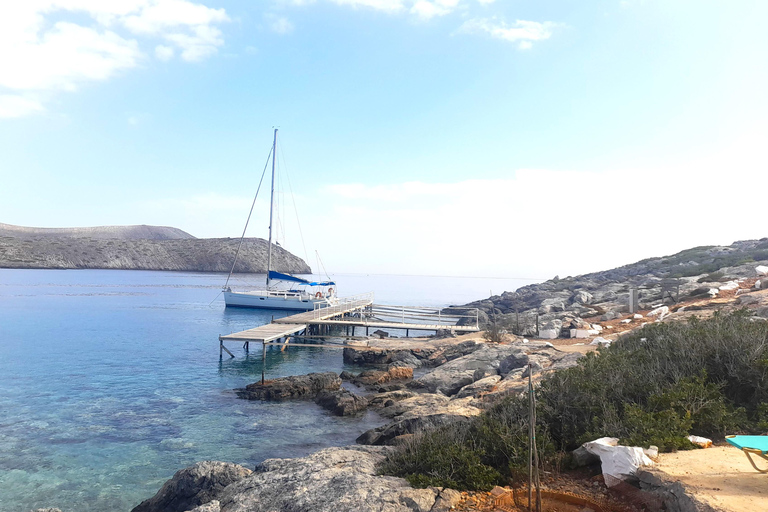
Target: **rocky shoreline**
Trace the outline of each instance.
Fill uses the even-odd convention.
[[[768,239],[735,243],[728,247],[697,248],[669,257],[652,259],[605,272],[548,281],[466,305],[481,308],[485,325],[501,324],[520,335],[501,332],[507,339],[502,343],[489,343],[479,334],[433,339],[374,339],[344,348],[344,363],[361,367],[361,372],[323,373],[288,377],[252,384],[236,392],[239,398],[253,400],[310,400],[340,416],[360,414],[374,409],[387,422],[360,435],[353,446],[328,448],[298,459],[267,459],[252,470],[229,463],[206,461],[177,472],[156,495],[137,506],[132,512],[175,511],[181,512],[310,511],[448,511],[458,503],[460,493],[442,488],[412,489],[404,479],[379,475],[376,468],[396,444],[405,442],[421,429],[469,419],[506,397],[526,390],[529,371],[535,381],[545,374],[576,365],[580,357],[600,343],[616,340],[620,334],[649,322],[667,321],[693,314],[706,316],[718,310],[748,308],[755,319],[768,318],[768,314]],[[629,313],[627,304],[631,288],[638,289],[639,313]],[[537,320],[533,326],[521,328],[520,316]],[[546,334],[552,341],[522,337],[537,332]],[[675,499],[682,499],[685,490],[674,489]],[[575,333],[580,340],[565,341]]]
[[[682,312],[681,308],[690,313],[713,299],[732,299],[733,293],[745,293],[744,281],[749,281],[748,289],[758,290],[768,288],[768,238],[735,242],[729,246],[708,246],[689,249],[670,256],[648,259],[614,269],[572,277],[555,278],[461,306],[480,309],[480,323],[485,326],[495,323],[518,334],[552,339],[571,336],[571,329],[582,331],[579,337],[586,337],[595,324],[602,324],[626,318],[629,313],[630,290],[637,292],[637,312],[647,313],[665,305],[669,313]],[[768,318],[768,309],[755,308],[757,317]]]
[[[236,392],[242,400],[311,400],[339,415],[359,414],[370,408],[388,420],[384,425],[363,433],[356,441],[357,445],[324,449],[300,459],[267,459],[253,470],[221,462],[202,462],[180,471],[153,497],[141,503],[132,512],[181,512],[334,511],[448,511],[459,501],[459,492],[440,488],[414,489],[404,479],[379,475],[376,468],[392,447],[424,428],[467,419],[509,394],[522,392],[527,386],[527,368],[531,363],[536,380],[544,373],[575,365],[581,354],[560,351],[547,342],[536,342],[517,338],[502,344],[486,343],[478,333],[457,338],[429,339],[370,340],[366,345],[351,345],[344,350],[344,361],[365,368],[358,373],[344,372],[340,375],[330,372],[287,377],[254,383]],[[428,369],[414,379],[413,369]]]

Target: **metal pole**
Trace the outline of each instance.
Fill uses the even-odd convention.
[[[275,127],[274,132],[272,159],[271,191],[270,202],[269,233],[268,248],[268,259],[266,285],[269,289],[270,281],[269,273],[271,269],[272,241],[272,231],[274,196],[275,173],[276,157],[276,141],[278,129]]]
[[[532,498],[533,476],[533,444],[534,434],[532,418],[532,411],[533,407],[532,402],[532,366],[529,362],[528,368],[529,378],[528,388],[529,394],[529,450],[528,473],[529,478],[528,481],[528,508],[529,512],[532,511]]]

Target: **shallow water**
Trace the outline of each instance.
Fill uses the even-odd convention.
[[[372,412],[361,418],[337,418],[309,402],[267,403],[238,400],[232,390],[261,378],[261,348],[247,354],[237,346],[234,359],[219,359],[217,336],[267,323],[274,313],[224,308],[218,292],[225,277],[219,274],[87,270],[73,271],[0,269],[0,512],[22,511],[52,505],[67,511],[126,511],[153,494],[176,470],[204,459],[224,460],[251,466],[267,457],[301,456],[324,446],[351,444],[361,432],[382,423]],[[376,290],[377,302],[435,306],[464,303],[525,284],[508,280],[477,280],[383,276],[334,276],[343,295]],[[267,349],[267,377],[344,369],[340,350],[295,347],[286,351]],[[237,276],[232,287],[247,286],[261,281],[261,276]]]

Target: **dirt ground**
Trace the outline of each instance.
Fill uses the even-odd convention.
[[[656,470],[663,474],[664,479],[682,482],[691,494],[716,508],[726,512],[749,512],[768,511],[768,475],[757,472],[750,464],[743,452],[729,445],[703,449],[661,454]],[[758,467],[768,468],[768,461],[759,460]]]

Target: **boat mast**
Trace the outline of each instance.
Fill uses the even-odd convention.
[[[276,142],[278,129],[274,128],[274,136],[272,154],[272,166],[271,187],[270,206],[269,229],[268,252],[268,259],[266,283],[268,289],[270,284],[270,279],[269,275],[271,268],[272,244],[272,233],[273,213],[274,197],[275,175],[276,153]]]

